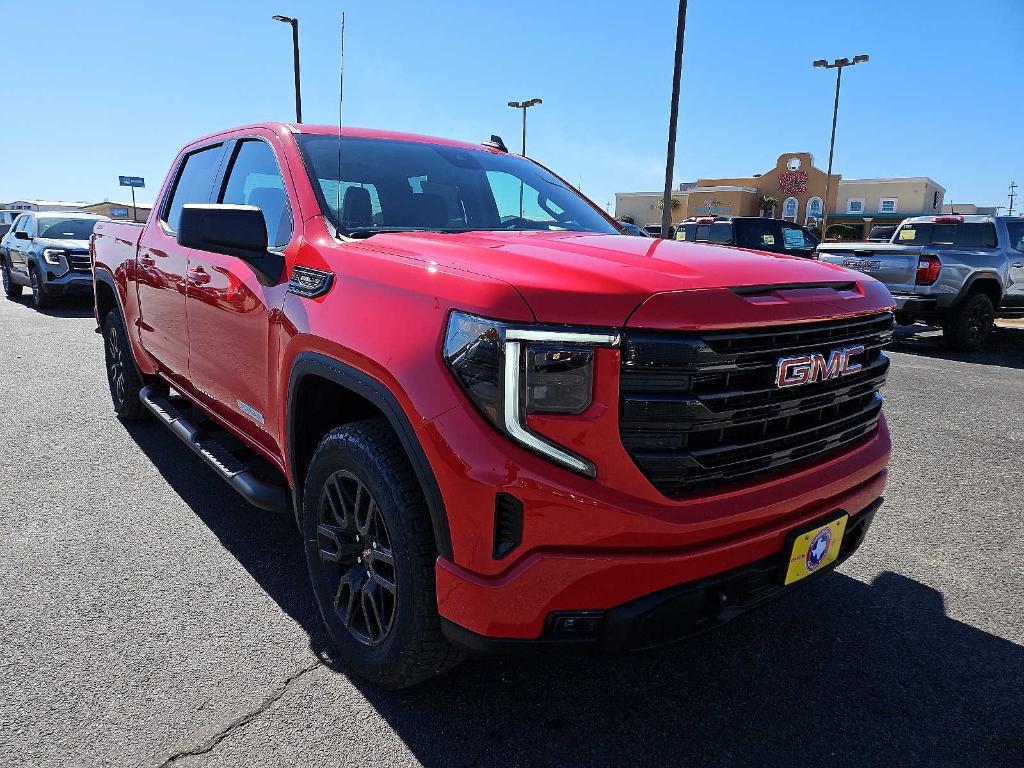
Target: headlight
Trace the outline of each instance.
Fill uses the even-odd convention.
[[[526,413],[579,414],[591,404],[593,389],[594,347],[615,346],[620,342],[615,331],[546,327],[503,323],[452,311],[446,331],[444,359],[472,401],[490,421],[512,439],[542,455],[582,474],[593,477],[597,471],[592,463],[530,430],[526,424]]]
[[[47,248],[42,251],[42,257],[47,264],[58,266],[61,265],[61,256],[63,255],[64,251],[60,249],[55,249]]]

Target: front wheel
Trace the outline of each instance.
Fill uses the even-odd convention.
[[[980,350],[994,329],[995,311],[991,298],[982,293],[974,293],[952,310],[950,315],[943,324],[943,338],[945,345],[954,350],[972,352]]]
[[[38,310],[43,310],[52,307],[54,303],[54,299],[46,291],[39,276],[38,269],[34,268],[30,268],[30,279],[32,291],[32,299],[34,307]]]
[[[408,687],[446,671],[457,663],[461,655],[443,637],[436,602],[434,570],[437,553],[425,498],[400,443],[385,420],[377,419],[340,426],[329,432],[315,452],[305,482],[302,507],[302,528],[309,573],[322,616],[342,663],[353,673],[390,690]]]

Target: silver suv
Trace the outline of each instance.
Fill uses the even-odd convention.
[[[942,325],[944,340],[952,349],[971,351],[979,350],[992,331],[995,317],[1024,317],[1024,218],[971,215],[911,217],[902,222],[888,243],[823,243],[816,249],[816,258],[869,274],[885,284],[896,301],[898,322],[904,325],[920,321]]]
[[[92,294],[92,273],[89,252],[89,241],[95,224],[108,218],[91,214],[64,212],[25,212],[17,217],[10,229],[0,240],[0,271],[4,290],[8,298],[18,298],[26,286],[31,287],[35,308],[42,309],[50,306],[56,297],[77,295],[84,296]]]

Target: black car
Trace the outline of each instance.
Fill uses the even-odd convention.
[[[755,250],[810,258],[821,240],[810,229],[785,220],[759,217],[703,217],[686,220],[677,227],[676,239],[680,241],[710,243]]]
[[[652,237],[647,231],[633,223],[619,221],[619,224],[626,234],[639,237]]]

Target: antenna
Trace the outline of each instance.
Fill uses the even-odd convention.
[[[343,117],[344,73],[344,50],[345,28],[345,11],[341,15],[340,48],[339,85],[338,118],[339,133],[338,138],[337,213],[339,227],[341,226],[342,206],[342,139]]]

